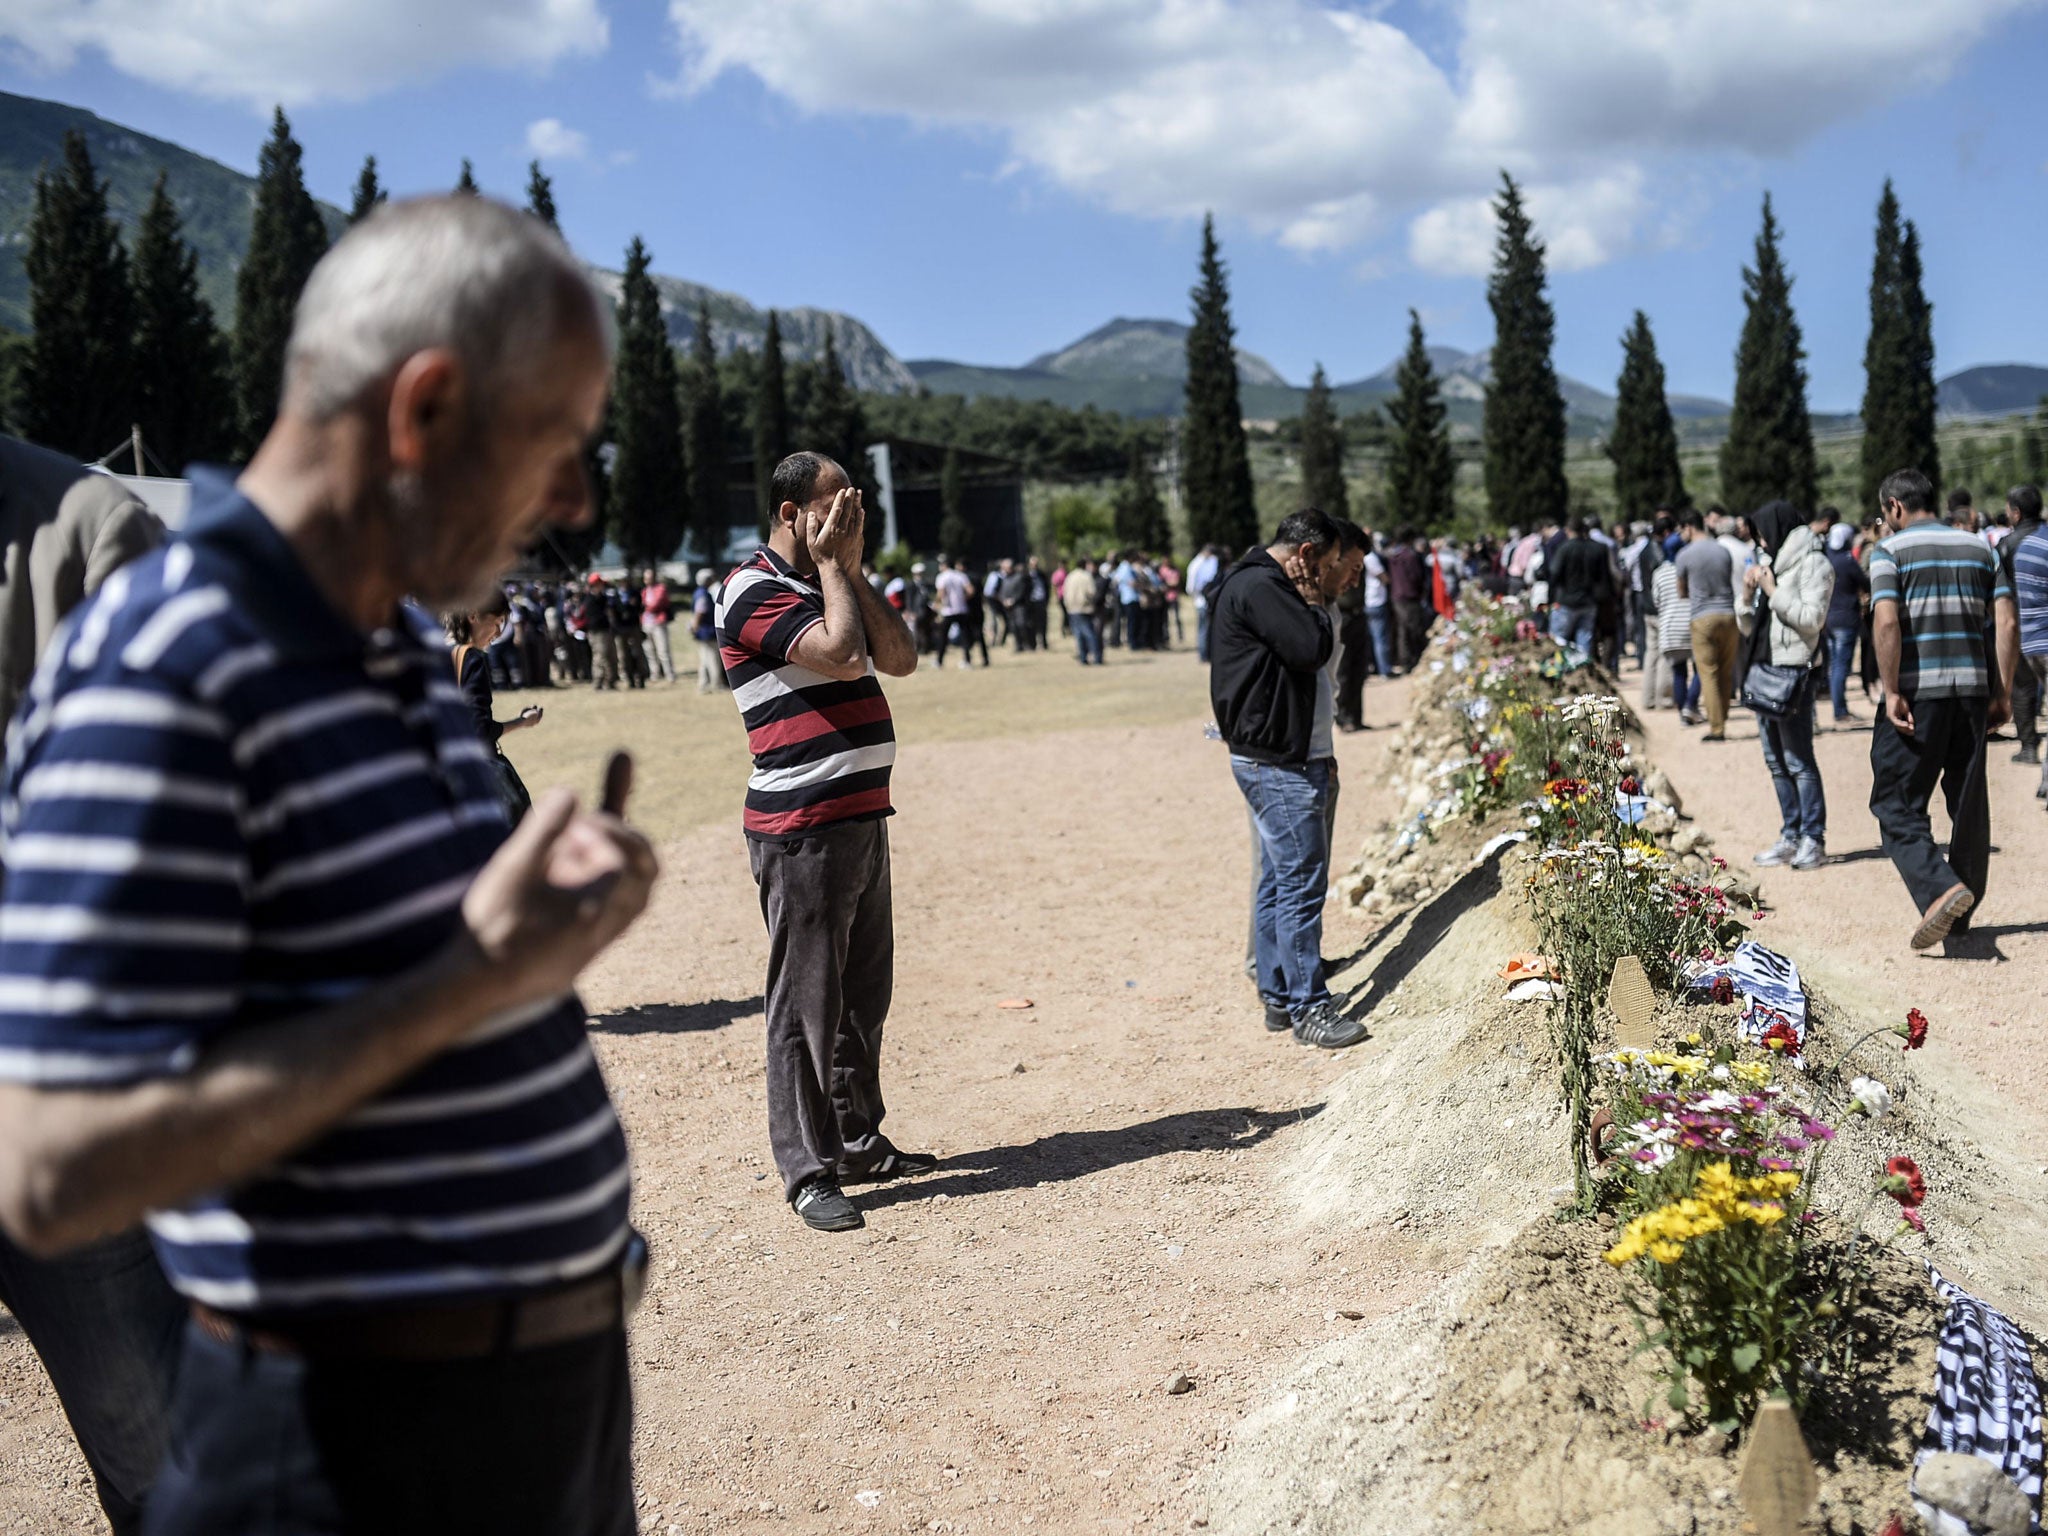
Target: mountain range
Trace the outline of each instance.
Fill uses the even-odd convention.
[[[36,175],[60,161],[64,133],[81,131],[108,189],[110,209],[131,236],[160,169],[183,215],[186,237],[198,252],[204,292],[223,325],[232,320],[235,274],[246,250],[255,179],[186,149],[60,103],[0,92],[0,325],[22,331],[29,327],[29,292],[23,264]],[[1045,400],[1076,408],[1089,405],[1141,418],[1171,415],[1181,407],[1187,325],[1167,319],[1118,318],[1019,367],[988,366],[943,359],[902,360],[853,315],[802,306],[778,311],[786,356],[793,361],[820,356],[829,327],[855,387],[880,394],[910,391]],[[692,340],[699,303],[707,305],[718,351],[760,348],[767,312],[741,296],[659,273],[654,277],[671,339],[680,347]],[[1950,415],[2000,415],[2033,408],[2048,392],[2048,368],[2003,363],[1964,370],[1939,382],[1939,407]],[[1476,426],[1489,377],[1490,353],[1433,346],[1431,353],[1455,424]],[[1259,355],[1241,348],[1237,355],[1244,414],[1254,420],[1298,415],[1306,392]],[[1575,434],[1595,434],[1613,419],[1614,397],[1598,387],[1565,376],[1559,379]],[[1394,393],[1396,361],[1372,376],[1332,386],[1342,412],[1365,410]],[[1674,394],[1669,402],[1682,427],[1704,428],[1730,410],[1724,401]],[[616,300],[620,279],[617,271],[592,265],[594,280]],[[338,234],[347,223],[340,209],[320,205],[331,232]]]

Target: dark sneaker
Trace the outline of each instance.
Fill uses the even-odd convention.
[[[1293,1021],[1292,1030],[1297,1042],[1325,1049],[1342,1049],[1359,1043],[1367,1038],[1367,1030],[1363,1022],[1345,1018],[1334,1002],[1314,1004]]]
[[[1974,905],[1976,898],[1966,885],[1958,883],[1931,904],[1924,914],[1910,941],[1914,950],[1925,950],[1941,942],[1959,921],[1966,918]]]
[[[2011,761],[2017,764],[2039,766],[2041,762],[2041,756],[2038,746],[2023,746],[2013,754]]]
[[[939,1159],[933,1154],[918,1152],[904,1152],[891,1147],[879,1158],[862,1167],[842,1164],[841,1177],[843,1182],[882,1182],[929,1173],[938,1167]]]
[[[1269,1003],[1265,1005],[1265,1026],[1268,1031],[1278,1034],[1289,1030],[1294,1026],[1291,1016],[1285,1006]]]
[[[844,1194],[835,1180],[820,1173],[799,1188],[792,1202],[794,1210],[807,1225],[815,1230],[834,1232],[862,1228],[865,1224],[863,1215]]]

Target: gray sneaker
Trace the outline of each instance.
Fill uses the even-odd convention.
[[[1759,867],[1776,867],[1791,863],[1799,849],[1799,845],[1789,838],[1781,836],[1773,845],[1754,856],[1753,864]]]
[[[1325,1049],[1342,1049],[1366,1040],[1367,1030],[1363,1022],[1345,1018],[1334,1001],[1314,1004],[1294,1020],[1293,1032],[1297,1042]]]
[[[1796,851],[1789,862],[1791,869],[1804,871],[1819,868],[1829,861],[1821,840],[1810,837],[1801,840]]]

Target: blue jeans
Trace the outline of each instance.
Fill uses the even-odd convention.
[[[1232,772],[1250,809],[1262,859],[1253,915],[1257,983],[1262,1000],[1298,1019],[1309,1007],[1330,999],[1323,978],[1321,950],[1322,915],[1328,881],[1330,850],[1325,814],[1329,785],[1329,766],[1325,760],[1301,765],[1267,764],[1232,755]]]
[[[1814,728],[1814,684],[1810,675],[1800,690],[1793,709],[1783,716],[1757,715],[1764,760],[1771,775],[1781,811],[1781,837],[1796,840],[1807,837],[1825,842],[1826,814],[1824,788],[1813,748]]]
[[[1569,643],[1575,650],[1590,656],[1594,648],[1598,614],[1598,609],[1593,607],[1573,608],[1561,604],[1553,607],[1550,617],[1550,633],[1553,638]]]
[[[1103,647],[1099,625],[1093,613],[1075,613],[1070,616],[1070,623],[1077,649],[1078,658],[1082,664],[1103,664]]]
[[[1830,648],[1829,679],[1830,692],[1834,716],[1839,719],[1848,713],[1847,682],[1860,630],[1860,623],[1838,628],[1829,627],[1828,638]]]
[[[34,1259],[0,1235],[0,1300],[13,1313],[43,1362],[95,1479],[100,1502],[117,1536],[141,1530],[141,1506],[166,1452],[168,1413],[187,1308],[164,1279],[147,1234],[139,1228],[53,1259]]]
[[[1672,673],[1671,693],[1674,707],[1682,713],[1697,710],[1700,694],[1700,679],[1697,669],[1692,667],[1689,653],[1670,652],[1665,654]]]
[[[1385,678],[1393,676],[1393,648],[1390,604],[1383,604],[1375,608],[1366,608],[1365,613],[1370,635],[1375,667],[1379,675]]]

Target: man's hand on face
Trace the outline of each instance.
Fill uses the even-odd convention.
[[[851,574],[858,574],[864,516],[858,492],[842,487],[823,510],[817,500],[806,507],[805,543],[813,561],[820,566],[833,562]]]
[[[1321,584],[1319,564],[1304,553],[1305,545],[1291,551],[1281,563],[1283,571],[1304,601],[1312,606],[1321,606],[1325,601]]]

